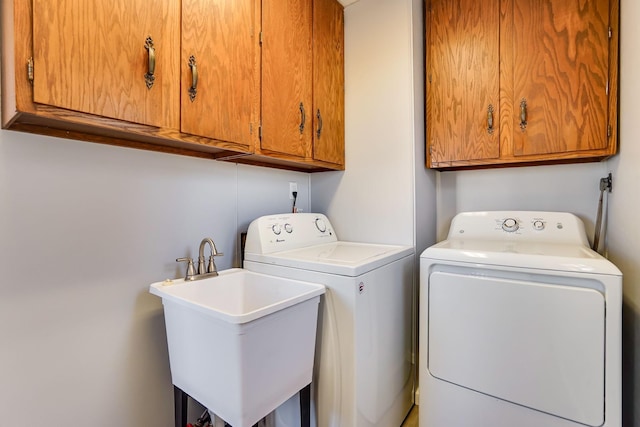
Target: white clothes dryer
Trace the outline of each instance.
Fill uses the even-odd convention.
[[[314,378],[312,386],[312,426],[331,427],[400,426],[413,404],[414,371],[412,341],[412,303],[415,256],[413,247],[339,241],[331,224],[325,215],[309,213],[264,216],[255,220],[249,226],[245,245],[244,269],[282,277],[298,278],[325,285],[326,292],[320,303]],[[300,426],[296,396],[276,411],[276,425]]]
[[[420,427],[534,427],[621,426],[621,322],[622,274],[613,264],[589,248],[583,224],[580,219],[570,213],[497,211],[459,214],[453,219],[447,239],[425,250],[420,259],[420,342],[419,347]]]

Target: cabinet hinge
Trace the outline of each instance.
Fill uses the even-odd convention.
[[[612,33],[612,29],[610,26],[608,29],[608,35],[609,39],[611,39],[613,35]]]
[[[258,137],[261,141],[262,137],[262,127],[260,124],[258,127]]]
[[[33,84],[34,80],[34,64],[33,57],[28,58],[27,67],[27,78],[30,83]]]
[[[608,97],[609,93],[609,83],[607,80],[606,85],[606,94]]]
[[[611,125],[608,125],[607,128],[607,137],[611,137],[612,133],[612,129]]]
[[[262,30],[259,34],[259,44],[262,45],[263,41],[263,34]]]

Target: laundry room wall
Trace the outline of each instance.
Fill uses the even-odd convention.
[[[288,181],[298,182],[298,206],[309,211],[309,174],[232,164],[0,130],[0,376],[0,426],[10,426],[33,422],[60,427],[75,422],[98,427],[173,427],[173,401],[161,300],[147,293],[149,283],[183,276],[187,266],[175,263],[177,256],[196,256],[201,238],[212,237],[224,256],[216,260],[219,270],[239,265],[238,236],[256,216],[289,211]]]
[[[416,247],[418,253],[435,241],[435,172],[424,168],[424,125],[423,40],[424,36],[422,0],[361,0],[345,8],[345,72],[346,172],[313,174],[311,178],[312,209],[326,213],[333,223],[339,237],[344,240],[411,245]]]

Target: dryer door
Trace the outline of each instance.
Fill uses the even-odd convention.
[[[436,271],[430,275],[428,293],[428,370],[436,378],[523,406],[588,425],[599,426],[604,422],[604,350],[605,303],[604,296],[595,289],[541,282]]]

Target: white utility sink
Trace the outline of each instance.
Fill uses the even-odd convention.
[[[311,382],[315,347],[319,297],[326,291],[322,285],[251,272],[241,269],[219,271],[219,276],[194,281],[174,280],[150,284],[150,292],[163,299],[172,380],[174,384],[234,427],[250,427]]]

